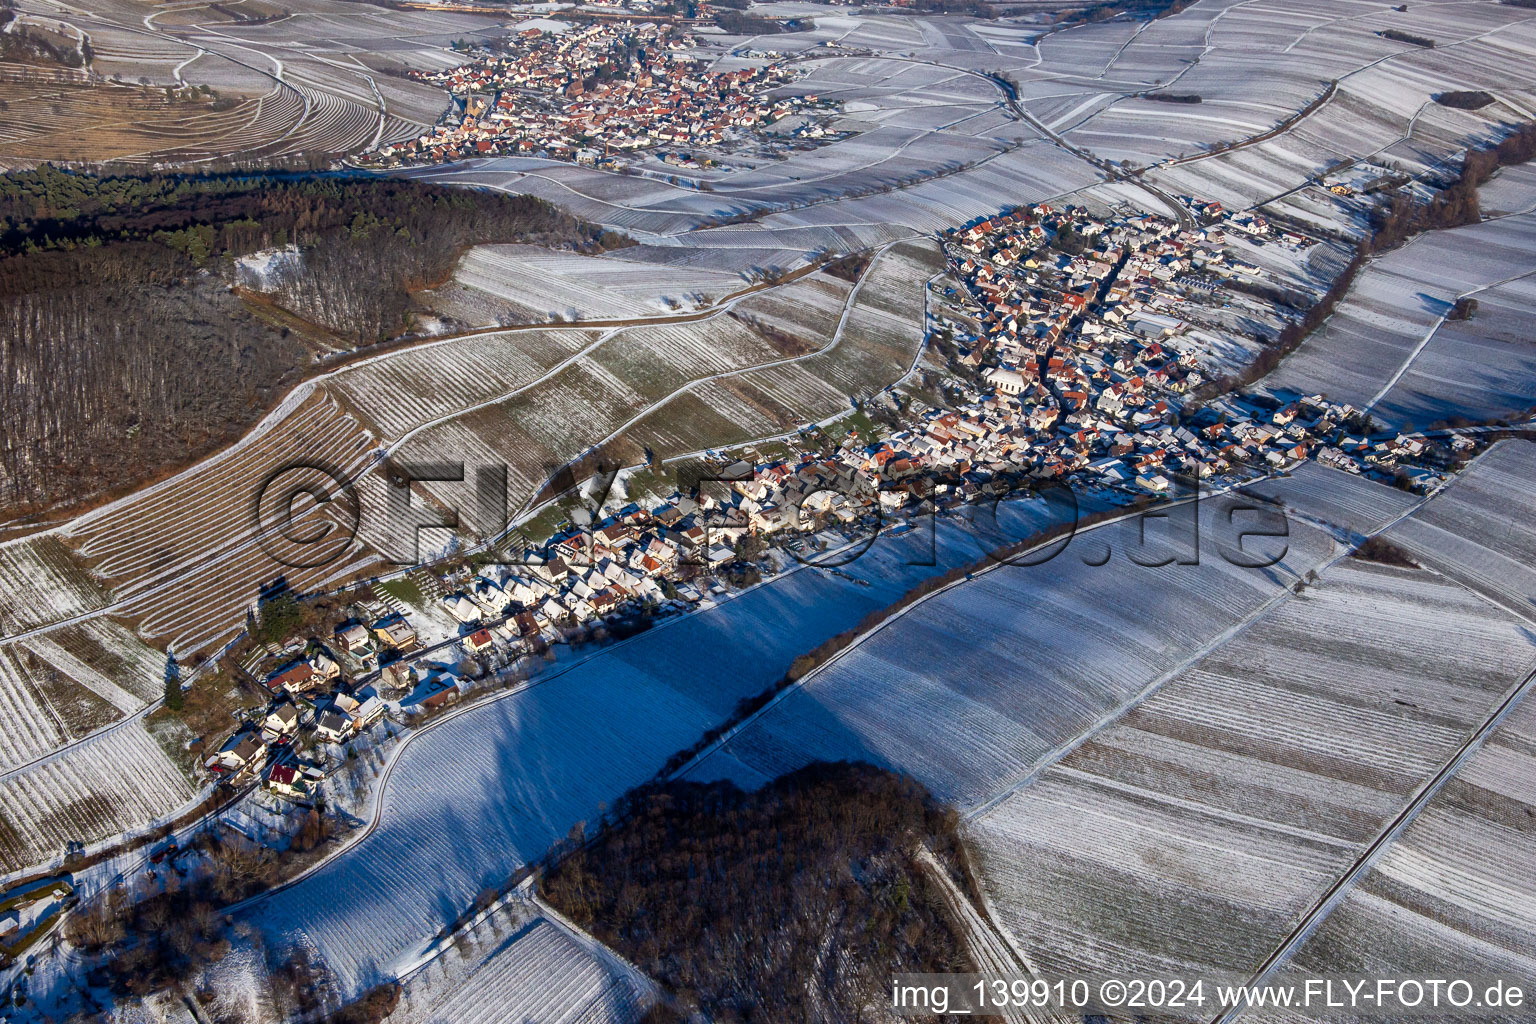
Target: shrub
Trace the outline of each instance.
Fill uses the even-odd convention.
[[[1474,110],[1479,109],[1494,102],[1494,97],[1486,91],[1477,90],[1473,91],[1451,91],[1439,93],[1433,96],[1434,102],[1441,105],[1458,109]]]

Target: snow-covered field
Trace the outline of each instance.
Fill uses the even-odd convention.
[[[1536,355],[1526,330],[1536,297],[1530,275],[1536,274],[1536,214],[1517,214],[1464,227],[1424,234],[1370,262],[1359,274],[1352,290],[1323,328],[1287,358],[1264,383],[1306,394],[1325,393],[1332,399],[1367,408],[1379,419],[1398,426],[1409,422],[1421,429],[1456,416],[1484,420],[1515,415],[1536,405],[1536,388],[1531,385]],[[1443,319],[1461,295],[1476,299],[1479,309],[1470,321],[1447,322]],[[1527,205],[1536,204],[1536,187],[1526,194]]]
[[[110,595],[77,562],[65,546],[55,538],[47,535],[0,544],[0,635],[13,635],[43,624],[59,621],[104,607],[110,602]]]
[[[401,1004],[389,1019],[394,1024],[502,1024],[509,1021],[536,1021],[542,1024],[636,1024],[653,1002],[650,983],[588,937],[571,931],[560,922],[542,915],[539,907],[519,892],[466,928],[442,953],[405,980]]]
[[[312,942],[348,986],[361,987],[414,962],[437,930],[461,911],[485,886],[501,884],[520,865],[539,857],[578,822],[595,825],[602,807],[655,774],[670,757],[726,718],[739,700],[758,693],[780,679],[796,656],[888,604],[919,581],[982,556],[1006,538],[1027,535],[1049,515],[1043,504],[1007,503],[996,522],[970,527],[943,519],[931,538],[921,529],[886,539],[840,570],[801,569],[699,614],[668,621],[628,641],[602,649],[586,662],[558,664],[527,688],[445,718],[405,744],[382,790],[378,827],[314,874],[254,906],[246,914],[275,942]]]
[[[34,865],[62,859],[70,842],[79,842],[89,846],[142,828],[188,803],[195,794],[184,777],[136,718],[106,730],[58,754],[24,768],[0,774],[0,876]]]
[[[1503,698],[1505,690],[1536,666],[1536,647],[1525,624],[1436,574],[1344,560],[1325,573],[1322,583],[1280,606],[1165,684],[1143,704],[1072,751],[971,823],[979,845],[982,881],[1005,926],[1047,973],[1105,972],[1192,977],[1219,971],[1246,977]]]
[[[683,312],[718,301],[723,295],[746,286],[739,274],[704,267],[674,268],[661,274],[653,264],[626,260],[623,251],[602,258],[570,253],[558,253],[528,245],[479,246],[464,255],[453,277],[462,294],[440,289],[434,298],[434,307],[476,325],[492,322],[487,316],[510,316],[526,322],[546,322],[554,318],[615,319]]]
[[[1197,565],[1137,565],[1188,555],[1188,549],[1166,543],[1172,532],[1149,520],[1146,548],[1137,545],[1138,520],[1087,533],[1042,565],[1001,567],[931,599],[898,618],[811,678],[690,770],[689,779],[729,778],[752,787],[813,760],[868,760],[916,777],[941,799],[967,809],[993,799],[1033,769],[1041,759],[1288,592],[1286,588],[1334,554],[1334,543],[1321,531],[1292,523],[1289,537],[1262,542],[1250,551],[1285,556],[1270,569],[1241,568],[1220,555],[1216,541],[1232,504],[1221,498],[1205,501],[1200,525],[1205,541]],[[1114,553],[1108,564],[1097,565],[1106,544]]]
[[[1536,845],[1536,705],[1528,697],[1512,710],[1491,736],[1434,797],[1282,969],[1311,973],[1376,977],[1416,971],[1444,973],[1446,977],[1536,977],[1536,951],[1531,943],[1530,922],[1536,918],[1536,872],[1532,853]],[[1300,1020],[1277,1013],[1276,1021]]]
[[[1536,442],[1506,441],[1497,444],[1416,514],[1388,531],[1387,537],[1422,562],[1521,616],[1529,616],[1536,605],[1536,525],[1529,512],[1536,504]]]
[[[1421,500],[1409,493],[1341,471],[1325,467],[1314,461],[1306,461],[1284,476],[1271,478],[1245,487],[1243,491],[1282,504],[1285,508],[1308,518],[1343,530],[1345,538],[1376,533]]]
[[[304,387],[292,393],[282,406],[239,444],[184,473],[75,519],[62,535],[112,586],[118,613],[135,620],[141,635],[172,643],[182,656],[207,649],[238,631],[261,588],[281,577],[298,591],[342,577],[377,558],[354,543],[339,560],[313,569],[296,568],[310,552],[274,546],[286,559],[280,561],[261,547],[253,507],[269,482],[278,482],[278,494],[296,478],[273,475],[293,469],[339,496],[333,476],[351,480],[371,459],[372,439],[362,425],[330,396]],[[282,535],[268,531],[269,544],[279,544]]]

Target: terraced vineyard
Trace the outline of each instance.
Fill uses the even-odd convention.
[[[902,243],[878,254],[851,301],[848,283],[821,272],[736,300],[727,309],[690,322],[628,327],[600,334],[556,329],[501,333],[447,342],[380,359],[339,375],[335,382],[359,408],[377,409],[385,435],[410,436],[398,450],[402,459],[508,465],[511,508],[515,509],[537,492],[554,469],[599,443],[614,443],[621,459],[637,463],[646,444],[663,456],[751,436],[770,435],[847,409],[849,398],[883,388],[904,375],[922,344],[925,313],[922,283],[940,268],[932,243]],[[464,511],[472,504],[441,485],[431,486],[447,503]],[[562,350],[539,346],[558,341]]]
[[[558,924],[542,916],[526,916],[537,908],[523,908],[519,898],[468,930],[471,953],[462,955],[456,948],[413,975],[405,987],[401,1007],[389,1018],[402,1024],[493,1024],[512,1019],[568,1024],[636,1024],[654,1000],[644,979],[614,966]]]
[[[117,613],[136,621],[140,634],[173,644],[179,652],[198,652],[242,629],[246,611],[263,588],[281,579],[300,591],[346,577],[376,558],[358,545],[350,548],[345,557],[315,569],[298,568],[312,552],[286,544],[277,533],[269,535],[282,562],[261,547],[253,507],[271,474],[291,468],[334,492],[327,469],[343,479],[355,478],[372,460],[372,440],[367,431],[330,396],[302,387],[239,445],[175,477],[73,521],[62,535],[100,576],[112,582]],[[311,507],[307,515],[329,515],[328,507]]]

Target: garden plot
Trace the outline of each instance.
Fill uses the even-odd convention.
[[[621,256],[601,258],[555,252],[528,245],[479,246],[466,253],[455,272],[454,283],[491,297],[510,314],[526,321],[546,321],[556,317],[593,319],[624,318],[689,310],[718,301],[720,297],[744,286],[739,275],[700,267],[659,275],[652,264],[629,261]]]
[[[630,787],[654,776],[669,757],[724,720],[741,698],[758,693],[782,677],[795,657],[887,605],[918,582],[1036,530],[1047,517],[1039,507],[1005,502],[996,522],[974,528],[942,519],[931,536],[919,530],[885,538],[837,572],[801,568],[698,614],[666,620],[642,635],[595,651],[587,660],[553,665],[521,691],[464,710],[414,735],[400,753],[381,792],[378,828],[308,877],[243,912],[274,946],[304,940],[337,972],[345,988],[355,991],[417,961],[430,939],[487,885],[501,884],[518,866],[540,856],[578,822],[596,822],[602,804],[610,804]]]
[[[1503,441],[1494,446],[1414,515],[1387,531],[1387,538],[1410,553],[1418,562],[1437,570],[1522,617],[1532,618],[1536,602],[1536,524],[1531,511],[1536,505],[1536,444],[1526,441]]]
[[[1536,706],[1527,696],[1432,798],[1298,950],[1280,966],[1280,971],[1367,977],[1536,977],[1536,950],[1532,947],[1530,925],[1536,914],[1536,746]],[[1518,1019],[1483,1010],[1485,1020]]]
[[[1530,358],[1527,344],[1497,341],[1502,322],[1512,315],[1507,307],[1528,301],[1529,289],[1514,278],[1531,273],[1536,246],[1536,215],[1520,215],[1418,236],[1400,248],[1380,256],[1361,271],[1351,291],[1322,329],[1314,333],[1265,380],[1267,386],[1309,394],[1325,393],[1329,398],[1363,407],[1371,405],[1404,368],[1413,369],[1422,350],[1431,356],[1422,374],[1409,379],[1394,401],[1397,415],[1415,409],[1429,418],[1417,426],[1459,415],[1474,417],[1485,412],[1525,408],[1524,389],[1518,377]],[[1491,289],[1490,317],[1481,324],[1445,325],[1441,320],[1462,294],[1480,300]],[[1449,326],[1454,337],[1488,330],[1490,336],[1473,350],[1483,358],[1461,367],[1446,366],[1446,360],[1468,356],[1451,341],[1436,345],[1435,336]],[[1371,410],[1380,418],[1394,415],[1385,407]]]
[[[495,1024],[520,1020],[567,1024],[636,1024],[654,1002],[647,984],[625,971],[615,969],[610,960],[595,954],[561,926],[544,917],[499,908],[469,930],[468,954],[452,948],[406,982],[400,1006],[389,1018],[397,1024]]]
[[[1327,571],[1323,583],[1273,609],[974,821],[983,884],[1004,925],[1046,974],[1113,972],[1193,978],[1227,971],[1247,976],[1498,704],[1509,687],[1536,666],[1536,650],[1524,625],[1436,574],[1345,560]]]
[[[0,544],[0,635],[13,635],[35,627],[88,613],[106,607],[111,596],[84,570],[65,545],[53,536],[43,535]]]
[[[89,845],[142,828],[184,806],[195,795],[180,771],[174,766],[136,718],[98,734],[50,758],[0,776],[0,873],[10,873],[63,856],[72,841]]]
[[[1148,685],[1284,595],[1291,582],[1322,564],[1335,547],[1323,532],[1293,523],[1282,562],[1268,569],[1239,568],[1209,549],[1197,565],[1144,567],[1127,560],[1132,550],[1141,561],[1156,562],[1172,551],[1150,523],[1147,548],[1135,545],[1137,520],[1087,532],[1043,565],[1004,567],[957,586],[905,613],[817,674],[697,765],[688,776],[701,781],[723,777],[751,787],[815,760],[864,759],[914,776],[941,799],[967,809],[994,798],[1056,748],[1115,711]],[[1203,532],[1214,537],[1227,504],[1216,498],[1201,510]],[[1092,565],[1107,544],[1116,553],[1109,565]],[[946,722],[944,743],[930,742],[935,722]]]

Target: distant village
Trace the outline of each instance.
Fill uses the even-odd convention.
[[[1263,276],[1226,241],[1299,250],[1315,243],[1246,212],[1233,216],[1212,203],[1197,204],[1204,226],[1188,230],[1149,214],[1099,220],[1079,208],[1036,205],[985,219],[943,236],[952,286],[938,286],[941,313],[930,317],[929,342],[945,350],[950,404],[943,408],[883,393],[862,404],[883,409],[889,429],[806,434],[821,439],[793,457],[756,462],[716,459],[713,487],[645,496],[594,517],[575,516],[540,543],[376,584],[328,637],[297,638],[252,662],[273,698],[205,761],[208,771],[235,784],[261,783],[278,796],[303,801],[340,762],[337,752],[387,719],[405,724],[443,710],[479,688],[530,670],[524,659],[552,656],[553,645],[619,634],[625,627],[717,602],[789,565],[906,519],[1065,481],[1112,506],[1288,470],[1306,459],[1418,491],[1440,483],[1475,442],[1466,434],[1373,436],[1361,411],[1316,395],[1288,398],[1214,386],[1237,368],[1196,325],[1231,304],[1233,278]]]
[[[695,40],[672,26],[649,23],[608,22],[577,26],[548,21],[545,27],[528,27],[508,40],[504,51],[483,53],[461,66],[441,72],[413,72],[413,77],[445,88],[463,103],[460,115],[414,140],[383,146],[364,160],[380,165],[431,164],[478,156],[535,155],[616,169],[624,165],[623,156],[640,150],[665,149],[662,160],[682,166],[702,165],[693,150],[719,146],[735,134],[770,125],[790,114],[816,107],[816,96],[771,98],[766,93],[791,81],[791,71],[777,63],[723,72],[707,71],[701,59],[687,55]],[[802,124],[797,130],[819,137],[821,130]]]

